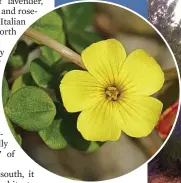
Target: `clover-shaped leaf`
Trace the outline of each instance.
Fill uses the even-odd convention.
[[[42,139],[48,146],[49,147],[52,149],[61,149],[66,147],[67,146],[67,142],[66,141],[62,135],[61,132],[62,120],[54,120],[50,126],[40,131],[39,130],[39,134]]]
[[[49,126],[52,122],[54,118],[56,113],[56,109],[54,104],[52,100],[47,93],[43,90],[39,88],[32,86],[27,86],[21,88],[11,95],[5,107],[5,112],[12,122],[26,130],[31,131],[38,131],[43,129]]]
[[[42,87],[46,88],[50,82],[52,80],[53,76],[50,72],[50,67],[40,59],[36,58],[38,59],[35,59],[35,60],[31,62],[30,71],[33,78],[37,85],[41,86]]]

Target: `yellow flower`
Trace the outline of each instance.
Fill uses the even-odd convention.
[[[122,131],[128,135],[134,137],[144,137],[151,133],[151,132],[157,123],[162,109],[162,103],[158,100],[149,96],[160,90],[164,82],[164,74],[157,62],[144,51],[140,49],[136,50],[127,56],[124,48],[121,43],[112,38],[107,40],[98,42],[93,44],[84,50],[81,55],[84,65],[88,71],[75,70],[67,73],[62,80],[60,85],[60,89],[64,105],[68,112],[75,112],[82,111],[78,117],[77,128],[86,140],[97,141],[116,141],[120,136]]]

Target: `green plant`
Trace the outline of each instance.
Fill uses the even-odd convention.
[[[2,89],[4,110],[11,130],[16,140],[21,144],[22,139],[18,133],[16,132],[18,128],[28,131],[34,131],[38,133],[47,146],[53,149],[63,149],[68,145],[80,150],[87,152],[92,152],[97,150],[103,143],[97,142],[86,141],[77,130],[76,126],[77,114],[71,114],[67,113],[62,103],[60,95],[59,86],[60,81],[66,72],[76,69],[81,69],[82,65],[81,58],[77,53],[79,53],[88,46],[93,43],[102,39],[98,32],[89,30],[93,25],[94,9],[91,3],[85,3],[80,6],[77,4],[61,8],[51,12],[41,18],[32,25],[24,34],[25,39],[20,39],[12,51],[7,64],[3,81],[3,87]],[[36,49],[40,50],[38,57],[32,60],[29,60],[29,55]],[[27,40],[34,40],[31,44],[27,44]],[[76,65],[69,61],[76,61]],[[75,12],[79,12],[77,14],[75,20]]]
[[[60,93],[59,86],[62,79],[67,72],[77,69],[80,70],[86,69],[79,54],[90,45],[103,39],[98,31],[93,31],[94,17],[95,12],[92,3],[84,3],[80,5],[77,4],[61,8],[49,13],[34,23],[24,34],[24,38],[18,41],[13,50],[9,58],[5,72],[5,76],[3,80],[3,86],[2,90],[4,110],[11,130],[17,141],[21,144],[21,139],[19,134],[17,133],[19,128],[28,131],[34,131],[38,133],[41,138],[50,149],[62,149],[68,146],[87,152],[93,152],[99,149],[105,142],[89,141],[84,139],[77,129],[77,118],[80,113],[68,113],[64,107]],[[150,73],[149,78],[149,84],[144,88],[145,90],[150,89],[149,95],[153,94],[156,91],[163,85],[164,78],[161,79],[161,83],[157,89],[153,92],[150,88],[150,83],[152,78]],[[159,107],[159,112],[151,128],[147,130],[147,134],[154,128],[161,112],[161,107]],[[40,53],[33,60],[29,59],[30,54],[37,49]],[[143,111],[147,110],[144,105],[139,103],[139,106],[144,106],[140,109]],[[109,95],[114,87],[110,87],[107,95]],[[139,74],[139,68],[134,72]],[[138,68],[136,61],[134,67]],[[29,44],[29,40],[33,40],[31,44]],[[128,71],[132,67],[127,67]],[[178,76],[174,73],[174,78]],[[139,114],[137,120],[140,121]],[[125,114],[128,118],[131,116]],[[112,93],[110,96],[115,97]],[[144,78],[139,82],[143,82]],[[140,135],[133,135],[137,137]],[[139,56],[137,60],[139,61]],[[158,68],[157,66],[153,68]],[[134,102],[134,107],[136,106]]]

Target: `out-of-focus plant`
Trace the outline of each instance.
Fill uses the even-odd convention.
[[[20,135],[15,131],[19,127],[24,130],[37,132],[43,141],[52,149],[62,149],[68,146],[87,152],[95,152],[106,140],[117,140],[120,135],[121,129],[129,135],[133,137],[140,137],[148,135],[154,128],[158,120],[162,107],[161,102],[149,96],[156,92],[162,87],[164,80],[163,73],[155,60],[144,52],[140,50],[131,54],[134,57],[128,56],[128,60],[134,58],[135,61],[131,67],[129,63],[123,65],[127,68],[122,71],[122,79],[129,80],[123,87],[126,92],[131,82],[131,87],[121,104],[124,112],[124,116],[120,115],[118,110],[116,113],[118,121],[118,114],[125,119],[122,120],[122,124],[116,122],[114,127],[115,131],[112,131],[114,137],[105,138],[112,129],[110,116],[109,118],[110,126],[100,126],[104,131],[104,139],[99,130],[94,131],[102,138],[88,138],[81,136],[86,131],[79,128],[81,134],[77,129],[77,121],[80,109],[74,113],[68,113],[66,104],[62,100],[59,89],[60,82],[67,72],[74,70],[87,70],[95,73],[97,69],[102,69],[104,75],[114,72],[110,77],[106,77],[105,82],[110,79],[115,80],[114,75],[119,72],[122,66],[119,65],[119,61],[125,62],[126,56],[125,51],[120,49],[120,47],[113,47],[118,44],[114,41],[114,43],[99,45],[103,49],[108,45],[107,59],[109,59],[108,50],[110,49],[112,53],[118,49],[114,64],[108,68],[110,73],[106,73],[107,71],[102,68],[111,62],[108,62],[91,71],[84,59],[86,55],[86,59],[91,64],[91,56],[94,60],[94,54],[98,54],[97,48],[87,55],[83,54],[82,59],[79,54],[89,46],[103,39],[98,32],[94,29],[93,22],[95,12],[92,3],[84,3],[82,4],[76,4],[61,8],[49,13],[34,23],[23,35],[29,39],[33,40],[33,44],[29,45],[23,40],[18,41],[9,58],[3,82],[3,101],[4,109],[8,122],[17,141],[21,144]],[[118,98],[123,93],[116,93],[115,86],[108,86],[108,90],[104,91],[110,101]],[[30,52],[36,48],[42,53],[29,63],[28,58]],[[14,80],[12,77],[14,71],[18,77]],[[124,52],[123,57],[118,58],[121,51]],[[111,103],[112,107],[106,114],[113,111],[113,103]],[[132,122],[131,124],[124,123],[126,119]],[[74,93],[70,94],[73,90],[69,93],[71,101]],[[142,121],[137,125],[134,121]],[[90,134],[93,129],[88,129]],[[139,72],[139,68],[142,68],[142,72]],[[140,75],[144,71],[145,76]],[[98,77],[99,83],[102,77]],[[115,58],[113,53],[111,58]],[[123,89],[121,85],[118,89]],[[140,110],[135,112],[138,107]],[[152,77],[156,77],[155,81]],[[129,102],[129,110],[127,105]],[[103,110],[102,116],[105,114]],[[143,64],[142,60],[146,61]]]
[[[16,140],[21,144],[21,138],[16,129],[20,128],[29,131],[36,131],[47,145],[49,147],[53,149],[60,149],[64,148],[68,145],[80,150],[87,152],[92,152],[97,150],[103,143],[90,141],[85,140],[76,128],[76,122],[78,114],[73,114],[67,113],[61,101],[59,87],[60,81],[66,72],[76,69],[82,69],[77,65],[70,63],[72,57],[77,61],[76,57],[80,60],[80,56],[71,50],[74,50],[79,53],[89,45],[102,39],[99,33],[94,30],[94,17],[95,11],[92,3],[84,3],[80,5],[76,4],[58,9],[47,14],[34,23],[29,30],[29,32],[37,36],[26,35],[34,42],[32,44],[28,44],[26,40],[22,39],[18,41],[16,45],[13,49],[8,61],[3,82],[3,100],[4,108],[8,123],[13,134]],[[39,49],[41,53],[37,58],[28,63],[28,58],[30,54],[35,49]],[[41,40],[35,38],[40,35],[39,34],[49,39],[48,45]],[[16,71],[16,76],[11,74]],[[51,48],[52,45],[56,47]],[[55,39],[54,43],[51,42]],[[17,77],[15,79],[11,77]]]

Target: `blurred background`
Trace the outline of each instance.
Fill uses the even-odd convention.
[[[93,43],[103,39],[112,38],[119,40],[125,48],[128,54],[134,50],[139,48],[144,49],[157,60],[160,65],[165,72],[165,82],[164,87],[154,96],[163,102],[163,115],[157,127],[148,137],[137,139],[131,138],[123,134],[117,142],[107,142],[94,152],[86,152],[76,148],[75,144],[69,144],[65,149],[57,150],[50,149],[43,141],[36,132],[29,132],[15,126],[15,130],[22,136],[22,147],[31,158],[43,167],[56,174],[66,177],[74,177],[82,180],[93,181],[104,180],[114,178],[130,172],[140,166],[156,153],[163,143],[169,132],[173,124],[177,111],[177,107],[174,108],[173,112],[165,117],[164,112],[177,102],[179,94],[179,88],[177,72],[174,60],[169,50],[160,36],[150,24],[136,15],[124,9],[109,4],[101,3],[79,3],[57,9],[55,13],[61,17],[62,22],[61,33],[57,36],[61,37],[60,42],[64,44],[79,53],[88,46]],[[61,68],[58,72],[60,75],[71,69],[67,64],[71,62],[54,54],[45,54],[45,49],[30,40],[24,34],[18,42],[15,52],[9,58],[5,71],[5,75],[7,79],[10,90],[15,89],[18,82],[21,82],[21,86],[32,85],[32,83],[24,79],[20,81],[20,77],[25,76],[31,77],[30,67],[33,60],[42,57],[46,58],[46,64],[55,68]],[[47,87],[46,90],[54,99],[54,94],[52,94],[52,88]],[[51,65],[52,60],[57,61]],[[61,82],[58,79],[57,83]],[[22,49],[24,50],[22,55]]]

